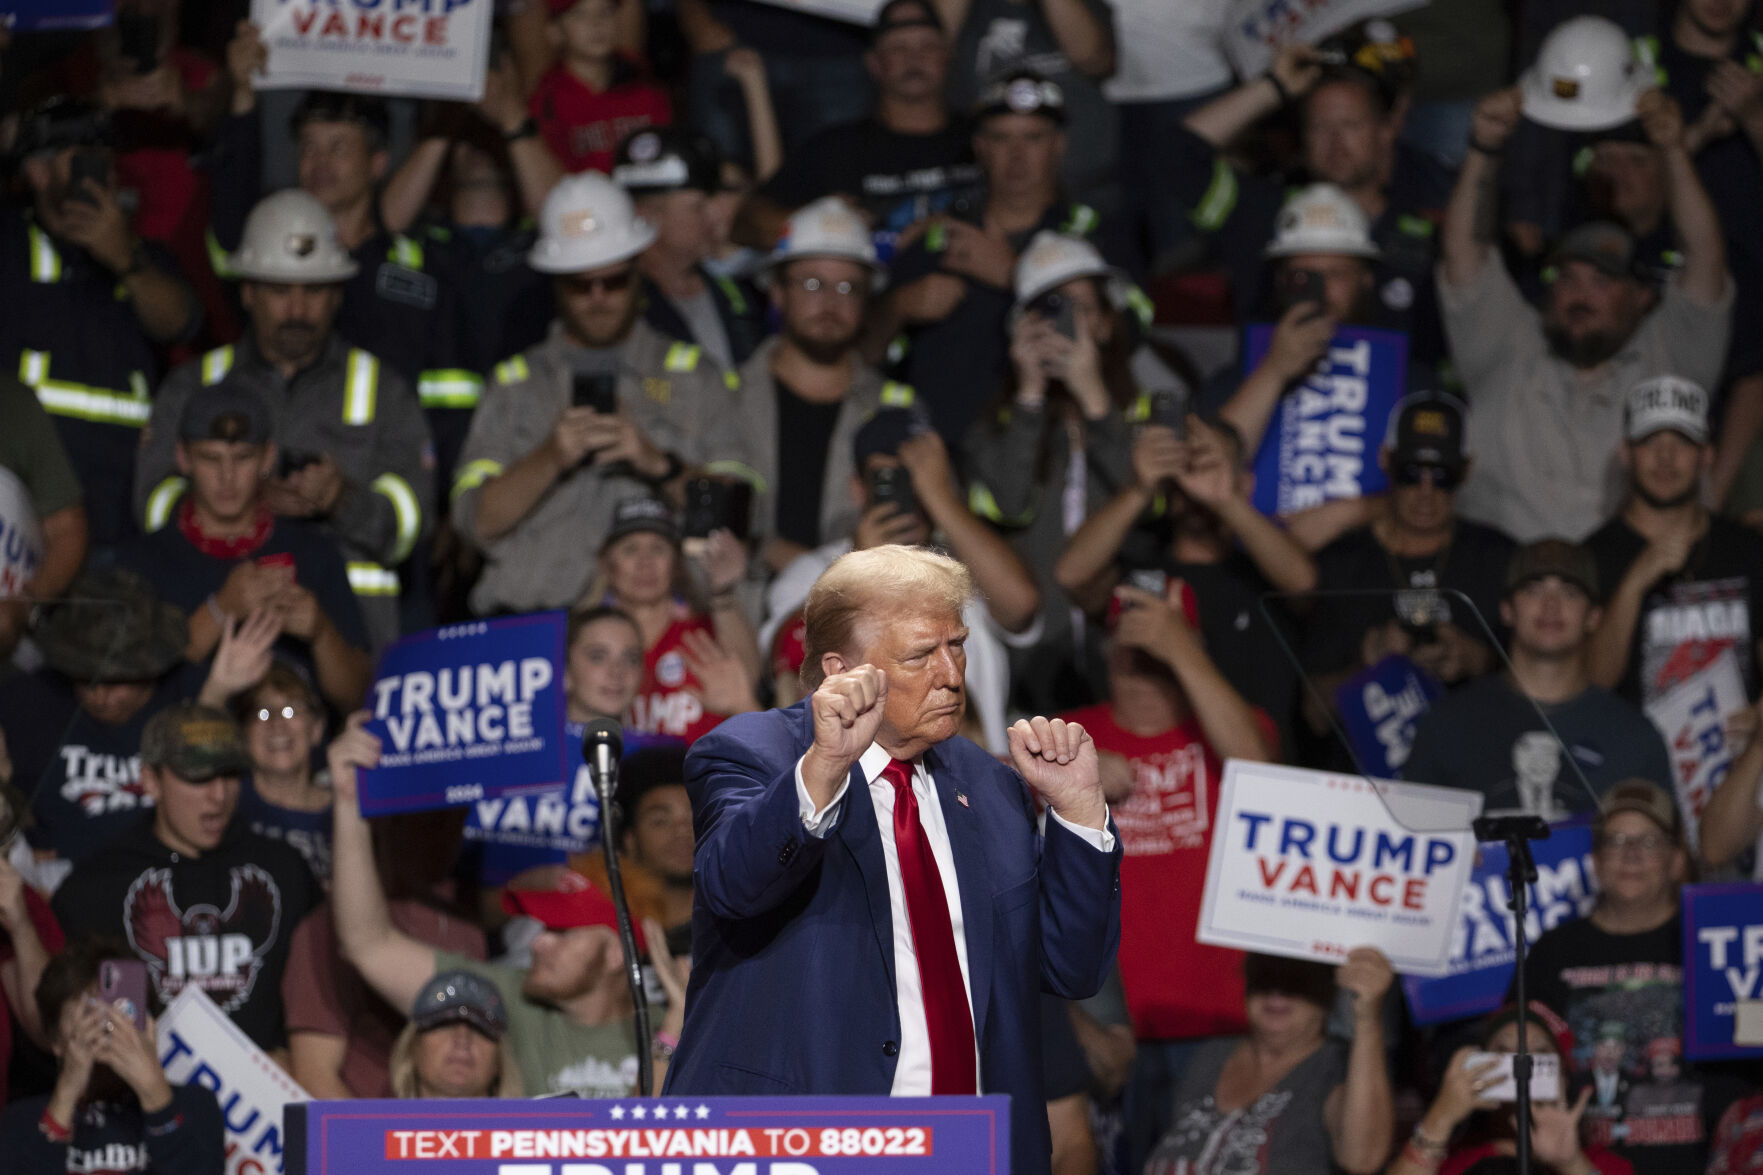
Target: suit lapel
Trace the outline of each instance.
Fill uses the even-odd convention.
[[[844,802],[845,811],[837,834],[856,865],[863,882],[867,904],[878,948],[885,965],[890,989],[897,1000],[892,918],[886,866],[874,806],[865,777],[858,766],[853,765]]]
[[[951,763],[953,757],[934,747],[924,758],[936,784],[937,795],[951,843],[961,901],[976,1041],[983,1042],[993,963],[993,915],[989,865],[978,810],[955,799],[963,784]]]

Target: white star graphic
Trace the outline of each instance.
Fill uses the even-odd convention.
[[[681,1120],[687,1119],[690,1111],[688,1107],[682,1104],[676,1107],[674,1111],[674,1118]]]
[[[616,1120],[622,1120],[626,1114],[623,1106],[615,1104],[609,1111],[611,1117]]]
[[[696,1117],[699,1119],[707,1119],[710,1115],[710,1109],[707,1105],[700,1104],[696,1109]]]
[[[645,1119],[647,1115],[647,1110],[642,1104],[631,1107],[631,1113],[633,1117],[639,1120]]]

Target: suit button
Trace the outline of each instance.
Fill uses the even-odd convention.
[[[795,840],[793,839],[785,842],[778,852],[778,861],[780,865],[787,865],[793,858],[795,854],[797,845]]]
[[[892,1057],[896,1057],[899,1051],[899,1045],[894,1041],[890,1040],[883,1043],[882,1050],[885,1056]]]

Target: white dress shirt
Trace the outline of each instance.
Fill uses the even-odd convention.
[[[893,829],[895,786],[881,775],[893,756],[873,742],[857,764],[868,784],[882,842],[890,904],[898,1012],[902,1032],[891,1096],[930,1096],[932,1086],[932,1064],[926,1011]],[[959,886],[948,831],[933,777],[921,760],[915,764],[912,785],[918,804],[920,821],[938,869],[948,907],[956,951],[972,1018],[972,987]],[[850,782],[848,775],[826,806],[816,811],[804,783],[799,759],[794,774],[804,832],[823,838],[834,825]],[[1053,812],[1053,817],[1100,851],[1112,852],[1114,838],[1108,830],[1074,826]],[[977,1024],[975,1069],[981,1092],[985,1089],[984,1074],[979,1065]]]

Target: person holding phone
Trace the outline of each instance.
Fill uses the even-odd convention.
[[[100,999],[101,974],[122,959],[139,966],[126,942],[98,937],[78,938],[48,964],[35,992],[39,1015],[53,1030],[53,1049],[58,1067],[52,1093],[13,1101],[0,1114],[0,1149],[10,1170],[37,1172],[130,1170],[157,1175],[210,1175],[225,1168],[225,1130],[216,1095],[203,1085],[171,1085],[159,1061],[154,1024],[144,1006],[133,1016],[120,1003]]]
[[[1491,1015],[1480,1029],[1478,1048],[1462,1047],[1451,1056],[1437,1093],[1404,1147],[1385,1170],[1387,1175],[1474,1175],[1484,1169],[1502,1169],[1516,1152],[1516,1110],[1510,1093],[1498,1101],[1487,1095],[1498,1086],[1510,1090],[1510,1060],[1517,1047],[1519,1009],[1512,1004]],[[1540,1175],[1633,1175],[1632,1165],[1609,1150],[1583,1141],[1581,1123],[1592,1091],[1588,1085],[1572,1102],[1562,1097],[1559,1079],[1552,1096],[1542,1096],[1533,1077],[1532,1130],[1533,1171]],[[1525,1048],[1536,1058],[1553,1060],[1563,1067],[1571,1063],[1574,1052],[1573,1033],[1563,1019],[1543,1003],[1532,1000],[1526,1018]]]

